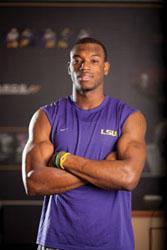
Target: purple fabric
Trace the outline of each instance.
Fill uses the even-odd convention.
[[[44,200],[41,218],[38,232],[37,243],[43,245],[54,248],[62,248],[66,250],[134,250],[134,242],[131,221],[131,192],[125,191],[108,191],[89,184],[70,191],[45,197]],[[50,105],[47,105],[42,108],[49,120],[52,128],[51,136],[51,140],[54,145],[55,151],[67,151],[71,153],[91,159],[102,160],[115,149],[118,138],[121,136],[123,124],[131,113],[136,110],[119,100],[106,96],[103,102],[96,108],[88,110],[82,110],[68,97],[63,98]]]

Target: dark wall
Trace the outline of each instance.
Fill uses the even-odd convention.
[[[162,47],[161,12],[161,8],[125,7],[70,7],[54,7],[50,8],[28,7],[0,7],[1,22],[0,35],[0,84],[8,83],[15,84],[40,85],[41,89],[36,94],[30,95],[11,95],[9,96],[1,95],[0,106],[1,104],[0,116],[4,118],[0,120],[0,126],[21,126],[25,127],[34,111],[40,106],[56,99],[63,95],[68,95],[71,91],[71,82],[67,72],[67,63],[69,59],[69,51],[71,46],[84,29],[87,33],[103,41],[107,46],[111,63],[111,72],[109,76],[106,80],[106,94],[115,96],[142,110],[146,116],[152,129],[159,119],[157,89],[163,76]],[[29,48],[6,49],[6,40],[7,34],[13,28],[17,28],[20,36],[23,31],[27,28],[31,29],[33,33],[33,42]],[[53,29],[56,34],[56,46],[52,49],[44,49],[43,34],[47,28]],[[59,42],[63,39],[67,44],[67,48],[60,47]],[[63,31],[69,28],[69,34],[63,36]]]

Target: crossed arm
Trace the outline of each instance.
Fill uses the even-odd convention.
[[[57,193],[61,193],[78,187],[84,185],[88,182],[100,188],[109,189],[117,189],[132,190],[137,184],[140,178],[144,165],[146,154],[146,148],[144,139],[146,128],[146,123],[144,117],[140,112],[136,112],[129,116],[123,128],[122,135],[119,139],[117,147],[117,153],[112,153],[104,160],[91,160],[71,154],[69,155],[64,163],[65,170],[57,169],[58,168],[48,167],[48,163],[53,154],[54,150],[52,143],[50,141],[50,136],[51,128],[48,120],[43,111],[39,110],[34,115],[30,123],[29,130],[29,139],[23,152],[22,167],[22,171],[23,181],[27,194],[34,195],[47,195]]]

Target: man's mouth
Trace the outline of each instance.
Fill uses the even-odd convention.
[[[83,73],[85,74],[80,74],[78,77],[79,80],[82,81],[88,81],[92,79],[92,75],[91,74]]]

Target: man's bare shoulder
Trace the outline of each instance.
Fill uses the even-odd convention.
[[[46,114],[45,113],[42,109],[38,109],[33,115],[30,122],[29,127],[29,139],[38,139],[42,140],[47,138],[48,139],[50,134],[51,128],[51,126]]]
[[[126,121],[124,125],[123,129],[133,129],[131,128],[136,129],[134,128],[138,129],[142,129],[145,133],[147,125],[146,119],[142,112],[140,111],[136,111],[134,112],[130,115],[129,116]]]

